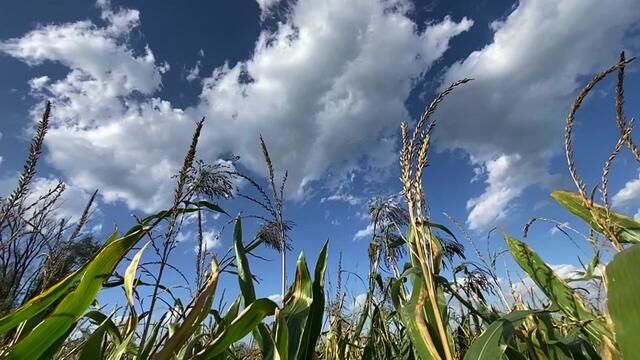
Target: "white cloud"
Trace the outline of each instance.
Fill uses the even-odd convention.
[[[198,79],[200,75],[200,71],[201,63],[200,61],[197,61],[193,68],[189,69],[185,75],[185,79],[190,82],[194,81]]]
[[[282,0],[256,0],[261,10],[261,16],[263,19],[267,16],[269,15],[271,9],[281,1]]]
[[[110,10],[108,0],[99,3],[106,26],[100,27],[89,21],[41,26],[21,37],[0,42],[0,50],[31,65],[52,61],[68,66],[70,72],[62,79],[44,83],[36,95],[54,99],[55,118],[47,140],[50,163],[64,174],[71,184],[84,189],[100,188],[105,202],[124,201],[131,208],[153,211],[167,204],[172,190],[172,176],[179,167],[191,137],[195,120],[205,114],[208,120],[201,137],[200,158],[212,160],[220,154],[230,152],[241,156],[244,165],[263,175],[265,169],[256,136],[263,133],[278,169],[289,169],[289,195],[300,199],[309,192],[314,181],[320,180],[330,168],[334,174],[355,169],[371,170],[388,166],[396,157],[392,144],[399,120],[409,117],[404,105],[414,83],[447,50],[450,39],[471,27],[473,21],[466,19],[456,22],[448,18],[427,25],[422,32],[405,14],[406,8],[383,0],[325,1],[301,0],[292,5],[291,12],[274,32],[264,30],[257,41],[251,58],[245,62],[221,67],[205,78],[199,104],[183,111],[154,96],[161,86],[161,79],[168,66],[157,62],[150,47],[139,53],[131,48],[126,35],[139,24],[139,13],[134,10]],[[38,118],[38,109],[33,110],[34,119]]]
[[[267,297],[274,302],[279,306],[282,307],[283,302],[283,298],[281,294],[274,294]]]
[[[369,223],[366,228],[357,231],[353,238],[353,242],[364,238],[368,238],[372,236],[373,235],[374,227],[373,223]]]
[[[252,58],[246,62],[219,68],[207,79],[201,96],[202,101],[200,109],[212,119],[225,119],[225,124],[215,124],[218,144],[226,144],[253,169],[264,168],[254,134],[259,132],[264,135],[273,157],[279,161],[278,168],[289,169],[290,186],[298,198],[302,198],[313,181],[318,180],[331,166],[337,171],[358,167],[358,160],[363,159],[369,167],[395,160],[395,150],[390,147],[382,147],[388,151],[370,152],[380,148],[381,139],[396,135],[399,120],[407,116],[404,102],[412,88],[412,81],[429,68],[445,51],[451,38],[470,28],[472,21],[465,19],[458,23],[449,19],[429,25],[423,33],[416,33],[416,25],[402,13],[388,9],[383,1],[358,0],[346,2],[337,0],[323,1],[300,0],[295,4],[287,22],[281,23],[275,32],[263,31],[258,40]]]
[[[327,197],[323,197],[320,199],[320,203],[323,203],[329,201],[341,201],[353,206],[361,204],[363,200],[362,199],[350,194],[334,194]]]
[[[640,179],[633,179],[635,180],[628,181],[623,188],[616,193],[612,198],[612,206],[619,207],[625,209],[635,205],[636,206],[640,204]]]
[[[47,76],[43,76],[35,78],[34,78],[29,81],[29,85],[32,90],[33,91],[37,91],[41,90],[47,85],[50,80],[51,79]]]
[[[557,225],[552,227],[549,231],[550,235],[555,235],[561,232],[561,230],[565,230],[569,228],[569,222],[563,222],[565,223],[557,224]]]
[[[526,187],[540,181],[540,177],[546,177],[546,164],[538,159],[526,159],[517,154],[515,155],[503,155],[494,160],[485,161],[482,165],[487,175],[486,181],[487,187],[484,193],[478,197],[470,199],[467,203],[467,207],[470,211],[467,222],[471,229],[484,229],[494,225],[507,217],[508,206],[512,200],[520,196]]]
[[[203,239],[202,248],[203,252],[211,251],[212,250],[220,246],[221,245],[220,234],[218,231],[213,230],[211,231],[204,231],[202,235],[203,235]],[[197,252],[197,245],[195,251]]]
[[[637,46],[637,40],[625,42],[625,37],[640,19],[640,2],[633,0],[600,1],[596,0],[522,0],[507,18],[492,24],[495,34],[491,43],[450,67],[444,77],[443,86],[459,78],[470,77],[477,79],[446,99],[436,117],[441,118],[440,127],[435,133],[440,137],[437,143],[448,149],[464,149],[475,164],[484,164],[487,169],[487,187],[484,194],[470,201],[469,226],[473,228],[485,228],[504,217],[513,201],[530,185],[548,181],[548,161],[561,150],[563,121],[576,91],[584,81],[583,76],[590,76],[616,62],[620,50],[627,45]],[[497,172],[507,173],[508,180],[495,176]]]

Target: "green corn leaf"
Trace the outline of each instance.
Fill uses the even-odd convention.
[[[288,351],[289,347],[289,338],[288,327],[281,312],[276,309],[275,318],[276,327],[275,334],[274,347],[275,351],[274,358],[277,358],[281,360],[289,360],[289,355]]]
[[[164,348],[153,358],[157,360],[166,360],[170,359],[179,351],[182,346],[198,329],[201,323],[209,314],[217,285],[219,276],[219,267],[214,257],[212,264],[211,274],[202,292],[199,294],[187,316],[180,326],[167,341]]]
[[[305,327],[303,339],[300,347],[302,352],[298,358],[305,359],[311,359],[315,353],[315,347],[321,332],[324,314],[325,303],[324,280],[327,265],[328,255],[328,242],[325,242],[317,261],[314,273],[314,279],[312,287],[313,297]]]
[[[288,356],[292,359],[298,359],[302,353],[303,335],[313,298],[313,290],[310,275],[304,254],[301,253],[297,263],[294,284],[286,295],[284,301],[282,313],[284,320],[287,324],[289,333],[289,343]]]
[[[109,355],[107,359],[110,360],[120,360],[125,353],[126,354],[132,339],[135,334],[135,332],[131,332],[120,344],[116,346],[112,352]]]
[[[254,302],[256,298],[254,285],[253,282],[253,276],[250,269],[246,250],[242,241],[242,226],[241,219],[239,216],[235,223],[233,238],[234,236],[234,249],[236,257],[236,261],[239,285],[245,306]],[[253,335],[263,355],[267,354],[271,352],[271,342],[266,338],[269,336],[269,332],[265,325],[260,323],[253,332]]]
[[[561,311],[571,319],[575,321],[580,321],[585,323],[585,329],[589,334],[593,341],[600,343],[602,335],[611,338],[611,334],[605,323],[587,309],[582,300],[566,282],[559,278],[555,273],[530,247],[516,239],[504,234],[506,240],[511,253],[514,258],[519,265],[531,278],[542,291],[553,303],[559,307]]]
[[[196,206],[199,208],[205,208],[211,210],[211,211],[224,214],[228,216],[229,214],[218,205],[207,201],[197,201],[199,202],[188,203]]]
[[[422,335],[419,324],[417,320],[418,316],[424,317],[424,311],[418,304],[421,292],[424,291],[424,280],[422,280],[421,275],[414,275],[414,278],[410,297],[404,304],[400,304],[398,311],[402,321],[406,328],[416,353],[420,359],[425,360],[438,359],[439,355],[432,352],[427,341]]]
[[[88,360],[101,359],[103,358],[104,350],[103,346],[107,327],[109,327],[109,322],[111,322],[111,315],[98,326],[88,338],[85,342],[79,357],[79,360]]]
[[[144,360],[148,359],[155,344],[156,339],[162,326],[164,320],[168,313],[164,313],[161,317],[156,323],[153,328],[151,334],[144,345],[140,344],[140,349],[139,347],[138,353],[137,360]]]
[[[27,336],[12,348],[9,354],[8,359],[36,359],[50,346],[67,333],[67,332],[92,304],[101,288],[104,279],[112,273],[117,265],[125,255],[140,239],[144,234],[143,230],[139,230],[127,236],[109,243],[90,261],[77,287],[64,298],[50,315]]]
[[[60,337],[50,346],[42,353],[38,360],[56,360],[59,358],[58,355],[59,352],[62,347],[71,333],[75,330],[75,324],[71,327]]]
[[[512,312],[500,319],[491,323],[481,335],[471,346],[465,355],[464,360],[490,360],[501,359],[506,350],[515,330],[527,317],[536,311],[531,310],[521,310]]]
[[[211,343],[206,346],[196,357],[197,360],[206,360],[213,359],[218,355],[226,351],[230,345],[238,341],[248,334],[259,324],[263,321],[265,317],[273,315],[277,306],[273,301],[265,298],[258,299],[245,308],[230,324],[219,332]]]
[[[578,194],[565,191],[554,191],[552,196],[560,205],[574,215],[580,218],[588,224],[594,230],[603,234],[603,229],[595,222],[591,213],[583,204],[582,197]],[[623,243],[640,243],[640,224],[631,218],[614,212],[610,211],[610,217],[619,241]],[[606,219],[606,209],[601,205],[593,204],[595,211],[601,219]]]
[[[242,303],[242,298],[240,295],[229,308],[229,309],[223,318],[219,320],[218,326],[222,328],[226,327],[228,324],[236,318],[240,310],[240,306]]]
[[[638,357],[638,342],[640,334],[640,282],[637,277],[640,273],[640,245],[634,245],[616,255],[606,268],[608,295],[607,293],[609,315],[614,324],[615,332],[615,340],[621,353],[623,354],[624,359],[633,359]]]
[[[91,319],[95,324],[100,326],[104,325],[106,331],[111,337],[115,344],[119,344],[122,340],[122,336],[120,331],[111,318],[111,316],[107,316],[99,311],[93,310],[95,311],[90,311],[85,314],[84,313],[84,317]]]

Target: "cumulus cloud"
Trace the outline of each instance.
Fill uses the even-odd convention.
[[[220,238],[220,234],[218,231],[212,230],[210,231],[206,231],[202,233],[203,237],[202,247],[202,251],[205,252],[213,250],[215,248],[219,247],[221,244]],[[197,247],[196,245],[195,251],[197,252]]]
[[[264,135],[273,157],[279,160],[279,167],[290,170],[290,183],[297,197],[302,198],[312,182],[319,179],[331,167],[342,169],[355,167],[358,160],[363,158],[367,165],[388,164],[396,158],[392,147],[380,147],[381,139],[388,138],[397,132],[398,120],[407,115],[404,103],[413,85],[412,79],[420,77],[447,49],[449,40],[469,28],[473,23],[466,19],[456,22],[448,18],[428,26],[419,34],[416,26],[405,14],[386,7],[386,2],[363,0],[346,2],[334,0],[320,2],[303,0],[295,4],[287,22],[281,23],[275,32],[264,31],[258,38],[252,59],[235,65],[220,67],[205,81],[200,108],[213,119],[231,119],[222,124],[216,124],[216,142],[226,144],[252,168],[262,168],[262,159],[256,148],[255,133],[260,132]],[[238,133],[237,128],[245,129],[246,136]],[[387,151],[369,152],[381,148]]]
[[[373,223],[369,223],[366,228],[357,231],[353,238],[353,241],[355,241],[366,238],[370,238],[373,234],[374,229],[374,225]]]
[[[462,149],[468,153],[473,164],[486,168],[486,186],[485,193],[469,201],[468,225],[475,230],[485,228],[504,217],[513,201],[529,186],[549,180],[548,165],[551,158],[560,150],[563,122],[576,90],[582,85],[582,76],[591,75],[615,62],[619,51],[627,45],[634,44],[626,38],[640,19],[640,3],[634,0],[616,0],[604,2],[596,0],[522,0],[509,16],[492,24],[491,29],[495,30],[493,40],[483,48],[470,54],[467,58],[452,65],[444,75],[443,86],[459,78],[470,77],[477,79],[445,101],[437,115],[442,120],[437,132],[441,137],[440,144],[446,149]],[[496,175],[506,175],[508,180]]]
[[[612,205],[616,207],[627,209],[632,206],[636,206],[640,205],[640,179],[634,179],[626,183],[624,187],[615,194],[612,199]]]
[[[486,180],[487,188],[483,194],[475,198],[470,199],[467,203],[467,209],[470,210],[467,221],[470,229],[481,229],[496,225],[496,223],[504,219],[507,215],[511,201],[521,195],[525,188],[539,181],[541,176],[546,176],[546,163],[537,157],[525,158],[519,154],[513,155],[503,155],[493,160],[488,160],[481,164],[486,174]]]
[[[166,204],[171,194],[171,176],[178,169],[194,128],[194,120],[204,115],[209,119],[201,136],[200,158],[213,159],[223,153],[236,153],[250,169],[263,173],[262,157],[256,141],[258,133],[262,133],[279,168],[289,170],[290,197],[302,199],[330,168],[336,173],[358,169],[370,170],[387,166],[394,160],[393,141],[399,120],[408,117],[404,103],[415,83],[447,49],[451,38],[469,29],[473,22],[466,18],[456,22],[449,18],[427,24],[422,31],[406,14],[406,7],[384,0],[325,1],[301,0],[291,6],[290,12],[275,30],[262,32],[257,40],[253,54],[247,61],[221,66],[203,80],[203,88],[197,106],[182,110],[155,96],[162,84],[162,75],[169,65],[158,62],[149,46],[141,51],[134,50],[128,41],[127,34],[140,24],[138,11],[126,9],[112,10],[107,0],[99,3],[106,26],[100,27],[89,21],[41,26],[21,37],[0,42],[0,50],[31,65],[54,61],[70,68],[64,79],[32,80],[34,95],[54,99],[55,118],[47,142],[50,163],[64,174],[73,185],[85,189],[101,188],[105,202],[124,201],[131,208],[152,211]]]

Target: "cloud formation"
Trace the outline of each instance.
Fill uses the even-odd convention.
[[[54,99],[55,118],[47,140],[50,163],[64,174],[72,185],[87,189],[100,188],[105,201],[124,201],[130,208],[152,211],[164,205],[171,194],[171,176],[179,167],[196,120],[204,114],[208,120],[201,138],[200,157],[213,160],[225,152],[240,155],[244,165],[262,174],[263,166],[256,135],[263,133],[279,169],[289,169],[290,196],[301,200],[329,169],[335,172],[384,168],[394,160],[394,137],[399,120],[408,117],[404,103],[415,83],[447,49],[451,38],[469,29],[474,22],[466,18],[456,22],[449,18],[426,25],[422,31],[407,15],[407,2],[357,0],[346,2],[335,0],[324,1],[300,0],[293,5],[285,20],[273,31],[264,30],[257,40],[253,54],[247,61],[221,66],[204,79],[198,105],[187,109],[178,109],[156,95],[162,85],[162,75],[170,66],[156,60],[150,47],[138,52],[128,43],[127,34],[140,24],[139,12],[127,9],[112,10],[105,1],[99,2],[106,26],[100,27],[89,21],[41,26],[21,37],[0,42],[0,50],[31,65],[53,62],[66,66],[70,72],[62,79],[37,78],[31,81],[34,96]]]
[[[437,143],[446,149],[461,149],[468,153],[472,164],[482,169],[486,177],[487,186],[483,194],[469,201],[468,225],[473,229],[486,229],[505,216],[511,204],[528,186],[549,182],[549,161],[560,149],[564,119],[577,89],[582,86],[584,76],[590,76],[616,62],[619,51],[628,46],[637,48],[637,32],[634,42],[627,38],[640,19],[640,2],[633,0],[600,1],[596,0],[521,0],[512,13],[503,20],[494,22],[491,27],[495,32],[492,42],[451,66],[444,76],[443,87],[460,78],[471,77],[476,79],[444,102],[437,116],[441,119],[439,128],[436,132],[440,137]]]

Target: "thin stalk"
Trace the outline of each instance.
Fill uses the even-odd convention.
[[[158,297],[158,292],[168,259],[174,244],[176,230],[179,228],[178,220],[178,214],[177,210],[179,205],[189,198],[192,194],[192,190],[183,191],[187,180],[188,174],[194,162],[197,145],[201,130],[204,122],[204,118],[197,123],[195,131],[193,135],[190,147],[185,157],[181,170],[179,174],[174,198],[173,209],[166,235],[158,275],[155,282],[152,295],[150,307],[147,316],[147,320],[139,343],[144,344],[149,331]]]

